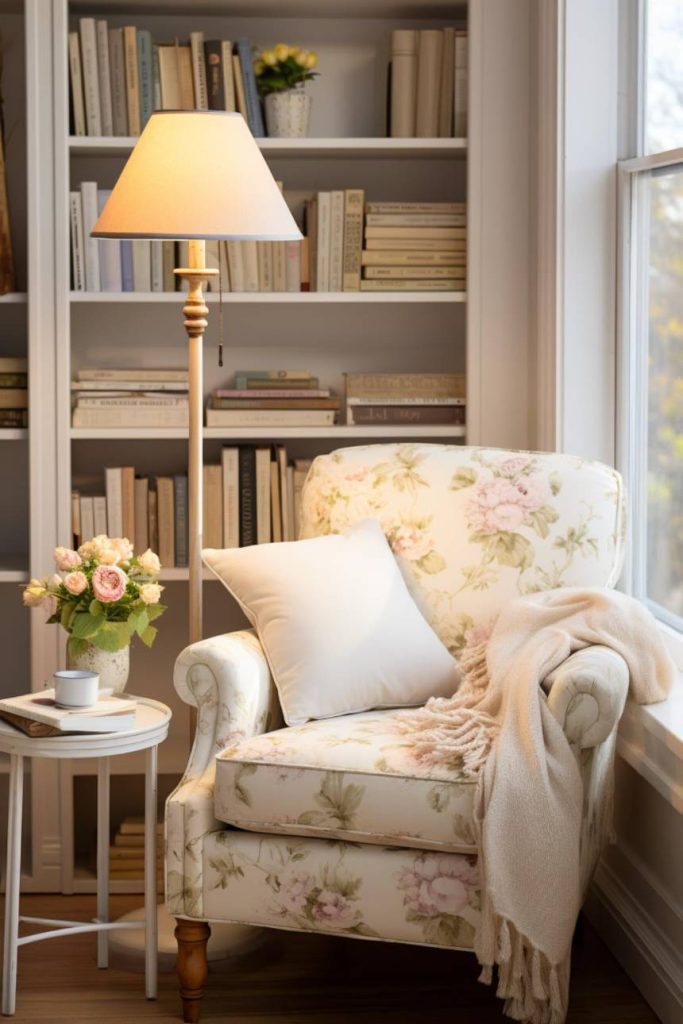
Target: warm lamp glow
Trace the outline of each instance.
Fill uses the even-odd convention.
[[[143,130],[92,232],[95,237],[177,239],[299,240],[302,236],[270,171],[241,114],[216,112],[171,111],[154,113]]]

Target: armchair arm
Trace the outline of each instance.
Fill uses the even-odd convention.
[[[215,756],[231,742],[280,727],[281,715],[276,692],[263,651],[253,631],[246,630],[203,640],[188,647],[177,658],[174,670],[174,685],[181,699],[197,709],[197,725],[189,761],[182,779],[166,802],[166,897],[170,913],[179,916],[201,917],[203,900],[202,889],[202,842],[205,835],[222,827],[214,816]]]
[[[607,647],[595,645],[577,651],[545,679],[544,687],[548,693],[548,707],[563,729],[571,745],[579,749],[594,748],[608,738],[620,719],[628,692],[629,674],[627,664],[620,655]]]

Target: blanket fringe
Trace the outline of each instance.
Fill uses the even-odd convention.
[[[505,1000],[505,1013],[514,1020],[523,1021],[529,1024],[564,1024],[568,1008],[569,958],[558,964],[551,963],[543,952],[534,946],[527,937],[520,933],[510,921],[496,914],[490,908],[484,909],[474,949],[482,968],[479,979],[482,983],[491,984],[493,979],[493,967],[497,966],[498,981],[497,996]]]
[[[397,728],[403,733],[410,733],[415,757],[424,764],[444,764],[457,767],[470,778],[475,778],[484,766],[499,729],[495,719],[477,707],[485,695],[488,684],[486,653],[486,641],[465,649],[460,662],[465,679],[456,693],[451,698],[431,698],[424,707],[410,710],[397,716]]]

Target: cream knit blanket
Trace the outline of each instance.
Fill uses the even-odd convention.
[[[583,782],[565,733],[548,708],[541,685],[545,678],[576,650],[595,644],[609,647],[623,657],[630,671],[630,698],[642,704],[664,700],[671,687],[675,671],[652,616],[640,603],[616,591],[567,588],[538,593],[514,600],[499,615],[488,641],[468,650],[462,664],[465,680],[453,698],[433,698],[424,708],[404,713],[401,728],[417,739],[417,755],[432,763],[458,764],[478,778],[475,812],[482,890],[482,918],[474,943],[484,982],[491,982],[493,965],[498,965],[498,995],[506,1000],[505,1011],[511,1018],[541,1024],[561,1024],[565,1019],[568,1001],[570,945],[581,900],[580,844]]]

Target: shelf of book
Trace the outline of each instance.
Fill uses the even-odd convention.
[[[203,437],[208,440],[271,440],[332,438],[342,441],[346,438],[375,438],[379,441],[391,438],[424,439],[465,439],[467,427],[458,425],[380,426],[356,426],[334,425],[326,427],[252,427],[228,428],[204,427]],[[187,431],[182,428],[115,428],[71,428],[71,440],[169,440],[187,438]]]
[[[365,159],[369,157],[394,159],[399,158],[415,159],[430,158],[467,158],[467,138],[421,138],[357,137],[315,138],[264,138],[256,140],[263,154],[268,157],[278,158],[317,157],[339,157]],[[69,151],[72,156],[103,156],[128,155],[138,139],[131,137],[69,136]]]
[[[384,303],[464,303],[468,299],[465,291],[434,291],[414,292],[388,291],[384,292],[223,292],[223,302],[236,304],[297,303],[313,305],[323,303],[331,304]],[[183,296],[181,292],[98,292],[70,291],[70,301],[76,303],[102,303],[106,304],[133,303],[176,303],[180,307]],[[219,293],[210,292],[203,297],[210,304],[219,302]]]
[[[28,437],[28,430],[25,428],[0,428],[0,441],[11,441],[26,440]]]

